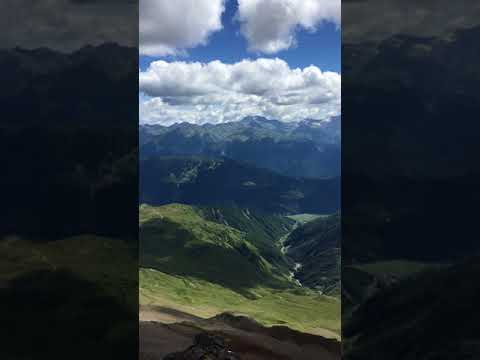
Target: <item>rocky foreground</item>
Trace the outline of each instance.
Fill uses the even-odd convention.
[[[140,359],[145,360],[274,360],[329,360],[340,359],[340,342],[334,339],[329,339],[292,330],[284,326],[265,327],[249,318],[230,314],[222,314],[209,319],[196,318],[188,315],[161,309],[167,312],[169,323],[154,321],[140,321]],[[170,322],[176,316],[178,316],[178,322]]]
[[[233,360],[239,360],[241,359],[239,355],[228,349],[228,347],[224,339],[220,336],[207,333],[200,333],[194,337],[194,344],[184,351],[170,354],[165,357],[164,360],[194,360],[198,359]]]

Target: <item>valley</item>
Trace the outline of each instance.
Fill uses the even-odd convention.
[[[285,327],[303,334],[312,334],[321,339],[340,339],[340,299],[337,292],[323,292],[316,288],[302,285],[296,275],[303,272],[299,265],[289,255],[290,249],[282,248],[282,242],[292,241],[290,236],[305,225],[288,217],[238,209],[200,207],[178,204],[170,204],[158,207],[140,205],[140,235],[142,244],[140,258],[140,283],[141,325],[148,328],[154,326],[152,321],[159,324],[177,323],[175,317],[162,315],[166,310],[185,314],[182,323],[189,317],[208,319],[224,314],[235,316],[245,316],[265,328]],[[330,281],[340,281],[338,276]]]
[[[186,205],[173,204],[161,207],[151,207],[144,205],[140,207],[140,234],[142,239],[140,283],[142,304],[168,306],[199,316],[212,316],[225,311],[247,314],[268,325],[287,324],[302,331],[317,333],[327,330],[331,334],[339,331],[339,320],[338,316],[339,299],[322,295],[314,289],[298,286],[298,281],[290,275],[296,266],[291,258],[282,254],[279,239],[286,236],[296,227],[292,220],[284,217],[263,215],[230,210],[195,208]],[[233,226],[224,225],[206,220],[213,212]],[[176,246],[165,247],[165,243],[175,235]],[[158,245],[157,236],[162,233],[162,243]],[[244,222],[254,217],[258,222]],[[323,313],[322,319],[313,315]],[[262,312],[268,309],[268,315]]]
[[[326,147],[335,146],[336,136],[312,121],[306,121],[299,125],[254,118],[248,118],[240,122],[228,124],[197,126],[190,124],[177,124],[166,128],[158,126],[141,128],[139,224],[140,244],[140,326],[145,335],[141,337],[141,357],[147,359],[167,359],[170,353],[180,353],[190,346],[200,346],[197,336],[221,336],[216,341],[237,349],[239,355],[254,359],[311,359],[314,353],[322,354],[322,359],[339,358],[340,322],[340,217],[338,213],[340,198],[340,183],[339,172],[326,177],[298,172],[294,174],[283,167],[284,153],[270,154],[279,161],[266,164],[260,154],[268,148],[255,146],[252,142],[268,142],[289,148],[289,163],[297,169],[305,153],[295,150],[299,142],[323,142]],[[249,147],[251,156],[248,160],[232,155],[230,146],[241,146]],[[161,334],[171,340],[153,338],[153,334]],[[320,131],[324,133],[323,139],[312,137]],[[313,347],[302,351],[305,341]],[[161,346],[167,347],[170,351],[154,349]],[[263,343],[253,339],[259,337],[265,339]],[[318,144],[316,151],[323,152],[322,147]]]

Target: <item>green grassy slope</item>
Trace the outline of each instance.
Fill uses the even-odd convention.
[[[141,269],[140,274],[140,300],[142,304],[162,305],[205,317],[228,311],[245,314],[267,325],[284,324],[301,331],[320,334],[327,332],[331,336],[339,332],[340,300],[320,295],[317,291],[298,287],[290,277],[290,268],[278,245],[278,240],[292,230],[294,223],[291,219],[238,209],[194,207],[177,203],[159,207],[140,206]]]
[[[259,284],[266,284],[273,287],[283,287],[288,286],[288,279],[287,272],[267,261],[263,254],[272,255],[264,251],[249,240],[257,237],[253,232],[249,235],[233,227],[208,220],[203,215],[207,210],[186,205],[176,204],[172,204],[160,207],[141,205],[140,210],[141,266],[153,268],[172,275],[192,276],[222,285],[237,290],[253,287]],[[271,248],[273,253],[274,246],[272,242]]]
[[[246,209],[232,208],[204,207],[200,208],[202,214],[206,219],[232,227],[245,233],[246,240],[255,246],[266,260],[272,265],[274,270],[282,274],[287,273],[290,266],[281,251],[279,246],[276,244],[282,236],[284,236],[292,230],[295,225],[295,221],[287,217],[274,215],[270,214]]]
[[[316,219],[328,215],[310,214],[306,213],[304,214],[300,214],[290,215],[287,217],[301,224],[304,224],[308,222],[312,221]]]
[[[140,269],[140,305],[157,305],[176,309],[205,318],[211,317],[224,312],[246,315],[267,326],[278,325],[285,325],[299,331],[335,338],[339,338],[340,328],[340,300],[335,298],[323,296],[312,290],[301,288],[274,289],[260,285],[250,289],[248,295],[230,289],[217,284],[193,277],[175,276],[151,269]]]

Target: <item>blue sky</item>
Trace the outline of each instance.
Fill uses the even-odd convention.
[[[271,55],[248,51],[247,40],[240,33],[240,23],[234,18],[238,8],[236,0],[228,0],[222,18],[223,29],[211,35],[206,45],[202,45],[188,50],[187,56],[169,56],[165,57],[151,56],[140,56],[140,69],[145,70],[149,63],[160,58],[174,60],[209,62],[217,59],[227,63],[233,63],[245,58],[274,57],[282,58],[292,67],[305,67],[313,64],[323,70],[341,72],[341,33],[336,25],[330,22],[322,24],[315,32],[301,29],[297,32],[297,46]]]
[[[285,121],[297,121],[307,118],[326,119],[340,113],[341,48],[340,17],[340,0],[225,0],[142,0],[140,11],[140,122],[170,124],[181,121],[197,123],[235,121],[249,115],[258,115]]]

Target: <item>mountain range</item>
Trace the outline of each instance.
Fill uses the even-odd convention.
[[[157,125],[140,125],[140,158],[144,159],[154,156],[199,156],[213,158],[225,157],[230,159],[248,163],[257,167],[271,170],[286,176],[314,178],[325,177],[338,177],[340,173],[340,137],[341,117],[333,117],[327,121],[320,121],[308,119],[299,122],[289,123],[258,117],[247,117],[240,121],[218,124],[209,124],[199,125],[187,123],[178,123],[168,127]]]

